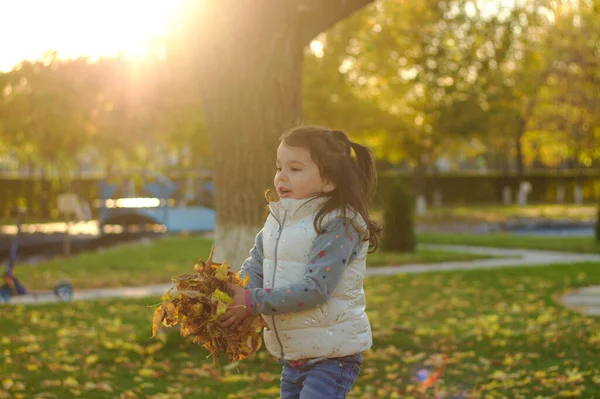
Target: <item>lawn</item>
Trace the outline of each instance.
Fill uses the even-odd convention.
[[[563,205],[555,204],[533,204],[524,206],[512,205],[513,206],[490,205],[446,206],[438,207],[429,207],[426,215],[417,216],[417,222],[426,224],[433,223],[456,222],[505,222],[510,219],[523,218],[536,218],[556,220],[586,221],[595,220],[597,213],[597,207],[594,205],[581,205],[567,204]]]
[[[477,222],[502,222],[512,218],[530,218],[563,219],[575,221],[586,221],[595,219],[597,206],[588,204],[584,205],[566,204],[530,204],[523,206],[513,205],[509,206],[497,205],[450,205],[437,208],[430,206],[426,215],[417,216],[417,223],[438,223],[450,221]],[[48,223],[63,222],[61,219],[27,215],[25,223]],[[16,217],[0,217],[0,225],[16,224]],[[381,218],[381,210],[372,212]]]
[[[501,233],[477,234],[449,233],[420,233],[418,236],[418,242],[428,244],[472,245],[506,248],[517,248],[586,253],[600,253],[600,243],[596,242],[595,237],[577,237],[529,236]]]
[[[195,236],[172,236],[144,242],[129,244],[95,253],[85,253],[69,258],[57,258],[42,264],[22,266],[16,269],[15,273],[26,286],[36,289],[51,289],[59,279],[68,279],[76,289],[127,286],[136,286],[169,282],[171,276],[190,272],[197,258],[207,258],[212,244],[211,240]],[[473,254],[438,251],[424,249],[411,254],[378,251],[368,257],[369,266],[406,264],[481,259],[487,257]]]
[[[448,355],[448,366],[435,389],[455,393],[460,387],[476,398],[600,398],[600,319],[582,316],[559,305],[553,297],[571,287],[600,283],[600,264],[575,265],[415,274],[368,278],[365,282],[369,314],[376,344],[366,353],[358,383],[350,398],[434,398],[433,388],[422,395],[406,394],[417,368],[434,363],[443,355]],[[25,398],[277,398],[280,367],[262,348],[256,358],[227,367],[212,367],[205,351],[173,331],[149,340],[153,307],[161,299],[107,300],[32,306],[0,306],[0,340],[0,397]]]

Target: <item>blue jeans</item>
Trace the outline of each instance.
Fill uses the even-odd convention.
[[[291,366],[284,361],[280,361],[283,365],[281,380],[281,399],[344,399],[353,386],[357,378],[362,361],[362,354],[357,354],[339,358],[326,359],[313,364],[308,364],[298,367]]]

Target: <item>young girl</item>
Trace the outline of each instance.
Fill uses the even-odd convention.
[[[277,155],[274,183],[280,201],[269,203],[269,215],[263,228],[257,236],[255,246],[242,267],[242,274],[249,276],[250,282],[245,289],[232,285],[233,302],[220,320],[224,327],[233,327],[250,314],[261,314],[268,326],[264,333],[265,346],[283,365],[281,380],[281,398],[345,398],[356,380],[362,361],[362,353],[372,346],[371,328],[365,310],[363,283],[366,271],[365,261],[369,247],[376,250],[381,228],[369,218],[368,201],[374,189],[375,177],[374,158],[368,148],[350,141],[345,133],[316,127],[305,126],[292,129],[282,135]]]

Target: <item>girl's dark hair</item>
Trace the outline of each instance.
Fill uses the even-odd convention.
[[[329,198],[316,215],[314,223],[316,232],[323,233],[321,223],[325,215],[335,210],[341,210],[346,218],[349,211],[353,211],[361,215],[366,223],[368,232],[363,239],[368,242],[372,253],[377,249],[382,229],[378,224],[370,219],[368,206],[376,187],[376,173],[374,157],[370,149],[357,143],[350,141],[347,135],[341,131],[328,129],[316,126],[299,126],[285,132],[280,139],[281,144],[291,147],[302,147],[308,149],[313,160],[319,168],[322,178],[333,184],[335,189],[328,193],[323,193],[322,196]]]

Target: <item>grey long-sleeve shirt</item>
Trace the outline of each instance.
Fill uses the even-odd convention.
[[[357,254],[357,245],[361,243],[361,239],[355,228],[342,218],[335,218],[324,226],[324,233],[317,236],[312,246],[312,250],[307,262],[303,279],[290,285],[274,288],[263,288],[263,252],[262,231],[257,234],[255,246],[250,252],[250,256],[244,263],[242,267],[242,275],[248,274],[250,281],[246,289],[250,290],[252,306],[251,310],[253,314],[277,314],[295,312],[313,308],[326,302],[338,284],[347,265]]]

